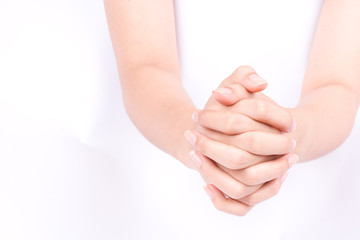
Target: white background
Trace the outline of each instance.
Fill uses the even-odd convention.
[[[259,205],[247,217],[239,218],[216,211],[202,189],[203,182],[197,173],[187,169],[175,160],[155,148],[142,137],[129,120],[123,108],[115,61],[107,28],[102,1],[0,0],[0,239],[227,239],[360,239],[360,234],[357,228],[360,222],[359,155],[360,126],[358,121],[350,138],[336,151],[317,161],[296,166],[291,172],[280,193],[272,199]],[[229,46],[240,39],[239,32],[206,21],[215,16],[216,10],[230,9],[226,15],[231,21],[237,10],[224,4],[222,9],[215,2],[183,0],[181,4],[177,3],[179,36],[184,82],[197,105],[203,104],[211,90],[237,66],[243,64],[254,64],[270,82],[268,94],[283,104],[295,105],[307,54],[304,50],[298,60],[288,59],[286,53],[304,45],[308,49],[311,39],[304,32],[312,32],[319,8],[319,0],[312,9],[309,0],[302,5],[291,5],[279,0],[260,9],[249,3],[249,10],[241,10],[239,14],[255,25],[283,23],[282,27],[296,26],[298,35],[290,35],[286,46],[278,42],[277,35],[270,31],[261,34],[268,44],[262,45],[262,37],[254,37],[256,44],[263,47],[247,62],[237,59],[217,45],[224,41],[224,36],[235,36]],[[261,17],[272,4],[286,7],[289,12]],[[296,12],[300,15],[309,14],[309,18],[286,22],[283,17],[289,17]],[[260,33],[247,28],[241,31],[255,35]],[[193,22],[202,8],[202,20]],[[280,65],[285,63],[287,70],[279,73]],[[297,78],[296,84],[287,82],[287,78]],[[202,41],[201,36],[210,37],[208,42]],[[229,64],[220,63],[230,56]],[[302,30],[301,23],[311,27]],[[283,52],[278,52],[279,44],[283,46]],[[275,75],[281,80],[271,82]],[[257,9],[257,15],[248,13]],[[270,59],[273,54],[279,58]],[[291,41],[300,38],[298,43]],[[218,60],[199,61],[205,59]]]

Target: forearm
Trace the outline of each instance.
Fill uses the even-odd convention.
[[[355,93],[346,87],[339,85],[326,85],[310,92],[310,93],[302,97],[298,106],[291,110],[297,124],[297,129],[292,135],[297,141],[297,146],[295,151],[300,157],[300,161],[305,161],[312,160],[328,153],[340,145],[347,137],[351,131],[357,111],[358,106]]]
[[[159,148],[180,160],[187,166],[191,165],[188,161],[188,157],[185,153],[184,149],[191,147],[185,141],[183,133],[192,127],[191,115],[196,110],[190,98],[182,86],[179,75],[175,73],[150,65],[141,65],[125,73],[121,76],[124,102],[128,113],[131,119],[142,134],[151,142]]]
[[[301,99],[298,106],[293,111],[296,120],[300,129],[296,131],[298,142],[298,146],[297,150],[302,157],[301,160],[305,161],[313,159],[325,154],[334,149],[344,141],[351,131],[356,114],[360,99],[360,33],[358,30],[360,27],[360,2],[357,0],[325,0],[319,20],[306,71],[302,90]]]
[[[186,92],[182,87],[177,49],[175,21],[173,1],[128,1],[106,0],[104,1],[109,28],[116,57],[123,93],[124,102],[128,113],[135,125],[146,138],[155,145],[188,165],[188,157],[183,157],[184,147],[187,147],[183,134],[185,130],[192,126],[191,115],[195,108]]]

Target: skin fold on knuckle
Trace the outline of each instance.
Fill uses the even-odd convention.
[[[225,194],[228,194],[226,195],[233,199],[240,199],[246,195],[250,190],[242,184],[238,183],[239,184],[234,184],[234,186],[230,188],[230,192]]]
[[[255,72],[255,71],[251,66],[247,65],[244,65],[237,67],[235,71],[236,75],[239,76],[244,76],[242,75],[247,74]]]
[[[226,199],[220,202],[221,201],[218,202],[214,199],[212,203],[216,210],[217,209],[219,211],[231,214],[237,216],[244,217],[251,209],[253,207],[240,202],[234,202],[237,200],[231,199]],[[229,204],[229,201],[234,201],[233,204]],[[236,206],[232,205],[234,204],[238,204]]]
[[[274,180],[271,184],[268,185],[266,190],[267,192],[267,198],[263,200],[263,201],[270,198],[274,197],[279,191],[281,187],[281,185],[279,181]]]
[[[267,109],[266,102],[262,100],[256,100],[254,103],[253,109],[254,111],[255,117],[256,115],[259,119],[266,120],[268,119],[268,113]]]
[[[217,197],[215,197],[212,199],[212,203],[216,210],[217,209],[219,211],[226,212],[226,210],[224,202],[220,201]]]
[[[253,153],[261,153],[261,151],[263,148],[261,141],[258,141],[258,137],[256,136],[256,132],[248,132],[243,134],[243,142],[247,144],[246,145],[249,151]]]
[[[224,128],[224,132],[227,134],[231,134],[235,133],[239,125],[240,127],[241,125],[237,115],[235,114],[228,114],[228,117],[227,115]]]
[[[250,186],[254,186],[260,184],[261,184],[260,180],[256,171],[251,167],[250,168],[244,169],[242,173],[242,177],[241,181],[246,185]]]
[[[237,67],[231,76],[232,80],[232,82],[241,84],[245,77],[253,73],[255,73],[255,71],[252,67],[245,65]]]
[[[256,194],[252,194],[250,195],[245,197],[241,199],[242,202],[248,205],[253,206],[254,206],[260,203],[261,201],[257,198]]]
[[[226,167],[232,170],[242,169],[246,167],[247,167],[248,162],[244,153],[240,150],[236,150],[236,152],[232,154]]]
[[[237,80],[238,79],[242,77],[244,72],[246,68],[246,66],[240,66],[236,68],[233,74],[233,78],[234,76]]]
[[[233,214],[237,216],[242,217],[246,216],[251,209],[251,206],[245,206],[247,207],[242,207],[244,208],[240,209],[233,213]]]

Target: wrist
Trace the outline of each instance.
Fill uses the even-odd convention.
[[[190,107],[183,109],[179,110],[177,115],[179,116],[173,128],[175,130],[173,133],[173,139],[171,147],[172,155],[186,166],[190,168],[194,168],[193,164],[189,157],[189,151],[193,150],[193,146],[187,142],[184,136],[185,131],[195,129],[196,125],[192,119],[192,114],[199,110],[194,107]]]
[[[315,132],[313,126],[313,122],[311,118],[311,114],[308,113],[308,109],[299,106],[296,107],[289,110],[293,117],[296,124],[296,128],[295,131],[289,134],[295,141],[296,139],[296,147],[293,151],[293,153],[297,154],[299,157],[299,162],[304,162],[310,160],[311,160],[309,155],[309,150],[312,143],[313,135]]]

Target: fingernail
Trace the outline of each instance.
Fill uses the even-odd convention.
[[[289,168],[291,168],[299,159],[298,155],[294,154],[292,155],[290,155],[288,159]]]
[[[186,139],[191,145],[195,146],[195,145],[197,138],[195,134],[193,134],[190,130],[186,130],[188,131],[185,131],[184,135]]]
[[[268,83],[265,80],[256,74],[253,74],[249,76],[249,81],[253,83],[254,85],[258,86]]]
[[[212,91],[223,95],[227,95],[232,93],[232,90],[229,88],[218,88]]]
[[[199,113],[197,112],[196,112],[192,114],[192,119],[196,124],[198,121]]]
[[[214,195],[210,188],[206,185],[205,187],[204,185],[204,189],[210,198],[212,200],[214,196]]]
[[[296,129],[296,122],[294,121],[291,127],[290,132],[294,132]]]
[[[196,165],[199,169],[202,163],[202,160],[200,156],[194,151],[191,151],[189,154],[190,158],[192,159],[195,165]]]
[[[292,150],[296,148],[296,143],[297,145],[296,141],[297,140],[292,139]]]
[[[287,172],[281,177],[280,182],[281,184],[285,181],[288,175],[288,172]]]

